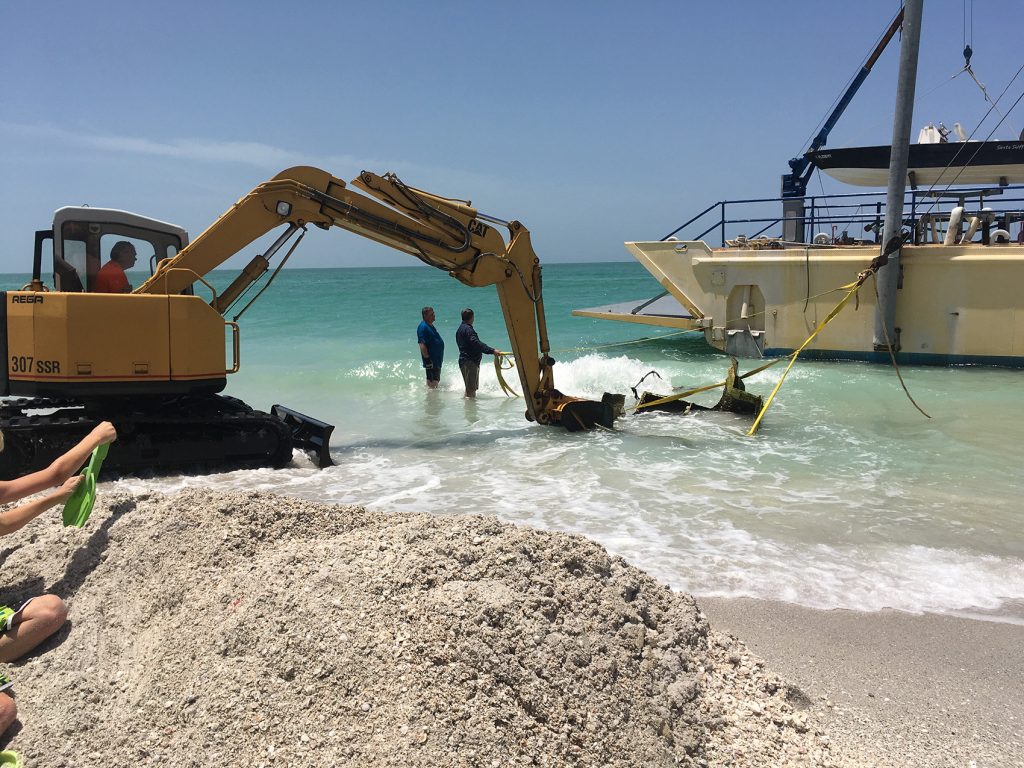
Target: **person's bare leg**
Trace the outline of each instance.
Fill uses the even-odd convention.
[[[43,595],[32,600],[16,617],[11,629],[0,635],[0,662],[9,662],[19,658],[34,648],[60,628],[67,618],[67,606],[57,595]]]
[[[15,701],[6,692],[0,692],[0,734],[3,734],[17,718],[17,707]]]

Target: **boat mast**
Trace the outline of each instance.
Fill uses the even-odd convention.
[[[883,247],[901,232],[914,102],[923,0],[907,0],[904,4],[904,17],[888,182],[885,220],[882,239]],[[900,250],[889,255],[887,263],[877,271],[878,306],[876,310],[873,343],[874,351],[899,351],[899,342],[895,327],[895,316],[897,289],[900,270]]]
[[[807,185],[816,165],[809,155],[825,145],[831,131],[839,120],[892,38],[900,28],[904,12],[901,8],[845,91],[838,100],[835,107],[826,119],[804,154],[789,161],[791,172],[782,176],[781,196],[783,200],[783,239],[790,242],[805,242],[805,223],[806,217],[805,200]]]

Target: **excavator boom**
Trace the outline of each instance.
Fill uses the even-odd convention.
[[[321,466],[328,464],[331,426],[276,405],[272,413],[257,412],[237,399],[218,394],[240,364],[238,315],[225,317],[246,290],[262,278],[290,240],[277,269],[287,260],[309,228],[341,228],[406,253],[472,287],[496,286],[530,420],[576,430],[610,424],[621,411],[621,396],[608,396],[600,402],[567,396],[555,389],[544,313],[541,268],[524,225],[481,215],[468,201],[439,196],[405,185],[396,175],[364,172],[350,185],[321,169],[295,166],[247,193],[190,244],[180,227],[115,209],[69,208],[58,210],[52,230],[37,233],[33,280],[24,290],[0,295],[4,310],[0,340],[6,347],[7,369],[0,369],[0,394],[24,398],[0,402],[0,426],[8,447],[0,456],[0,479],[44,466],[98,420],[109,419],[118,427],[119,437],[104,466],[115,471],[177,471],[197,463],[208,470],[234,466],[281,466],[288,462],[295,443],[314,450]],[[121,236],[153,247],[152,276],[128,295],[94,291],[102,257]],[[266,252],[252,258],[227,288],[217,293],[205,279],[212,270],[277,228],[283,230]],[[41,241],[53,239],[54,289],[47,292],[41,276]],[[192,291],[200,281],[213,293],[209,301]],[[230,338],[231,360],[225,360],[225,337]]]
[[[312,225],[324,229],[339,227],[408,254],[435,268],[441,269],[471,288],[496,285],[527,405],[527,418],[545,424],[560,421],[566,406],[573,415],[565,425],[575,429],[610,423],[614,417],[600,403],[585,407],[580,399],[568,397],[555,390],[543,306],[540,262],[531,245],[528,229],[517,221],[506,222],[482,215],[467,201],[442,197],[405,185],[395,174],[378,175],[365,170],[352,184],[360,193],[325,171],[310,167],[293,167],[253,189],[175,257],[161,262],[153,276],[136,290],[135,294],[178,294],[258,238],[285,224],[289,235]],[[233,301],[270,267],[266,254],[255,258],[234,283],[216,299],[213,307],[223,314]],[[507,226],[507,242],[493,224]],[[274,247],[283,245],[284,237]]]

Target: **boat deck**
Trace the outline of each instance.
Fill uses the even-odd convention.
[[[682,329],[694,329],[700,327],[698,320],[671,295],[664,293],[651,299],[629,301],[589,308],[572,310],[572,316],[587,317],[605,320],[613,320]]]
[[[711,205],[657,241],[625,244],[656,282],[651,290],[670,289],[654,298],[572,310],[573,316],[685,330],[703,330],[710,345],[738,339],[737,331],[746,326],[743,294],[733,289],[750,286],[757,310],[751,333],[768,331],[763,312],[793,309],[792,338],[782,332],[782,321],[772,314],[773,342],[765,338],[766,349],[794,349],[807,338],[806,314],[809,295],[847,283],[880,252],[886,196],[885,192],[723,201]],[[904,266],[917,268],[935,284],[932,295],[941,288],[952,308],[944,318],[965,318],[980,301],[952,290],[975,285],[979,295],[990,295],[1007,283],[1020,283],[1014,265],[1021,259],[1019,243],[1024,243],[1024,186],[999,186],[932,191],[906,190],[904,202],[904,229],[913,235],[909,245],[920,246],[922,254],[936,248],[948,258],[913,259],[908,251]],[[947,327],[932,329],[932,338],[922,336],[914,353],[961,363],[971,354],[992,364],[1006,364],[1007,353],[965,341],[964,322],[955,334]],[[982,288],[978,270],[962,274],[965,262],[986,261],[992,284]],[[1018,306],[1012,298],[1002,298],[994,305],[1001,310]],[[933,345],[953,334],[946,351],[937,352]],[[1001,320],[1024,332],[1018,315]],[[835,339],[833,347],[846,350],[847,342]],[[858,327],[847,334],[851,340],[865,329]],[[954,271],[939,275],[939,262]],[[987,339],[987,329],[977,331],[979,339]]]

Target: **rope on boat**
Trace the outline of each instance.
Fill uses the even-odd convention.
[[[765,402],[761,410],[747,434],[752,437],[756,433],[763,418],[800,353],[857,293],[864,280],[869,272],[867,271],[856,281],[841,287],[849,292],[843,298],[814,330],[801,346],[788,356],[790,361],[772,392]]]
[[[879,256],[872,260],[868,268],[858,274],[857,280],[839,288],[848,292],[819,324],[801,346],[788,356],[790,361],[776,386],[766,401],[747,434],[749,436],[755,435],[764,416],[781,387],[798,356],[827,324],[843,309],[850,300],[856,298],[861,287],[868,277],[874,277],[877,271],[888,263],[889,256],[901,248],[909,232],[902,235],[895,235],[888,241]],[[913,405],[926,417],[931,418],[914,400],[906,387],[898,366],[887,331],[883,328],[886,338],[886,343],[892,363],[905,392]],[[877,301],[877,284],[875,284],[876,300]]]
[[[582,352],[620,346],[624,346],[658,340],[688,333],[703,332],[703,328],[691,328],[650,337],[643,337],[636,339],[619,342],[614,342],[596,345],[557,349],[552,351],[553,353]]]
[[[932,183],[925,194],[930,195],[939,184],[945,171],[950,170],[962,152],[974,143],[978,144],[974,151],[966,161],[958,164],[959,170],[951,180],[947,182],[939,195],[935,195],[931,204],[922,216],[928,215],[939,203],[940,195],[947,193],[952,185],[956,184],[959,177],[967,167],[971,164],[985,142],[989,141],[1008,116],[1017,106],[1024,97],[1024,91],[1013,103],[1005,115],[996,106],[1019,76],[1024,72],[1024,66],[1022,64],[993,103],[990,98],[991,105],[976,127],[971,132],[948,163],[934,183]],[[1002,117],[980,143],[971,140],[994,109]],[[969,63],[952,78],[954,78],[967,71],[973,76]],[[982,88],[987,98],[987,93],[982,85],[978,83]]]
[[[927,418],[932,418],[928,413],[924,411],[911,395],[902,376],[899,366],[896,360],[891,341],[888,335],[887,328],[883,322],[882,329],[885,336],[887,349],[889,353],[891,362],[899,380],[901,387],[910,401],[919,412]],[[880,303],[877,288],[877,280],[872,280],[876,298],[876,302]],[[873,278],[875,273],[872,273]]]
[[[648,336],[630,340],[587,346],[582,346],[552,350],[552,353],[584,352],[654,341],[689,333],[704,333],[704,328],[692,328],[663,334],[656,336]],[[848,286],[840,286],[805,297],[806,302],[823,297],[844,289]],[[767,314],[767,309],[751,312],[745,317],[730,318],[723,322],[727,325],[736,321]]]
[[[807,297],[807,302],[838,291],[848,292],[818,325],[798,349],[788,355],[776,359],[739,377],[743,379],[754,375],[787,359],[791,360],[757,416],[747,435],[755,435],[763,418],[799,355],[828,323],[853,299],[855,306],[859,306],[859,290],[868,277],[874,277],[878,269],[887,264],[889,255],[901,248],[908,238],[910,232],[892,237],[882,251],[858,277],[854,282],[818,293]],[[682,330],[657,336],[592,346],[562,349],[555,352],[587,351],[652,341],[698,331],[703,332],[702,328]],[[721,382],[691,389],[640,405],[639,403],[630,409],[634,412],[642,409],[661,405],[724,386],[726,381]],[[883,328],[891,362],[906,396],[918,411],[927,418],[932,418],[912,397],[901,374],[887,331]],[[502,388],[513,395],[519,396],[507,388],[500,371],[498,356],[495,356],[495,369]],[[766,309],[748,316],[754,316],[766,313]],[[878,302],[877,283],[874,283],[875,295]]]

